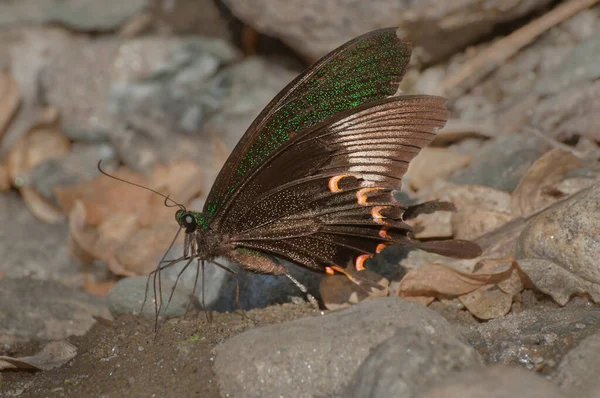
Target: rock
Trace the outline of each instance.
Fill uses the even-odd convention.
[[[429,391],[423,398],[511,398],[516,397],[539,398],[564,398],[559,389],[547,380],[531,372],[514,367],[502,366],[493,366],[483,370],[470,370],[453,377]]]
[[[600,135],[596,127],[600,122],[600,117],[595,111],[600,105],[600,81],[588,81],[574,87],[569,87],[557,94],[549,96],[541,100],[535,109],[531,118],[531,123],[541,131],[549,132],[549,136],[558,140],[563,141],[575,136],[583,136],[595,140],[600,140]]]
[[[568,353],[562,360],[559,366],[555,381],[558,383],[565,394],[570,397],[587,398],[592,398],[597,397],[600,390],[600,381],[598,378],[598,369],[600,369],[600,358],[598,355],[600,348],[600,334],[594,334],[581,341],[579,345]]]
[[[113,286],[108,295],[108,309],[114,318],[123,313],[138,314],[144,301],[146,290],[146,284],[149,279],[145,276],[141,276],[123,279]],[[178,284],[174,292],[165,314],[164,310],[175,282],[163,279],[161,284],[162,288],[162,292],[161,296],[164,304],[161,313],[170,316],[184,316],[190,299],[191,290],[183,286]],[[147,298],[146,302],[143,309],[143,314],[147,316],[154,316],[155,312],[153,288],[152,281],[150,281]],[[194,307],[193,302],[190,308]]]
[[[49,224],[41,223],[34,218],[16,192],[11,192],[0,195],[0,225],[6,226],[0,230],[0,270],[5,276],[17,278],[22,277],[33,277],[37,279],[72,279],[79,269],[71,259],[65,244],[68,230],[66,224]],[[81,281],[72,280],[71,285],[79,286]]]
[[[69,49],[56,55],[42,77],[42,85],[49,103],[58,107],[62,116],[62,124],[65,134],[74,140],[98,141],[107,139],[115,128],[144,129],[145,134],[156,139],[167,134],[164,130],[167,121],[172,123],[168,128],[179,128],[189,107],[205,92],[210,96],[219,94],[219,84],[208,82],[216,70],[234,59],[237,52],[223,40],[194,37],[180,38],[156,37],[128,40],[110,38],[91,41],[85,39],[73,40]],[[143,115],[129,115],[132,111],[143,112]],[[144,116],[149,122],[142,124]],[[192,95],[187,101],[185,95]]]
[[[126,1],[110,0],[99,2],[92,0],[20,0],[15,2],[11,1],[0,3],[0,29],[10,25],[28,23],[51,23],[62,24],[75,29],[85,31],[111,30],[117,28],[127,20],[148,6],[149,0],[130,0]]]
[[[542,95],[556,94],[575,86],[583,84],[587,85],[594,81],[600,77],[600,31],[588,39],[581,42],[565,55],[561,63],[541,75],[536,83],[535,90]]]
[[[600,221],[597,216],[600,211],[600,182],[595,185],[574,195],[570,198],[554,205],[531,220],[521,234],[518,242],[516,255],[517,259],[545,259],[554,263],[573,274],[595,284],[600,284],[600,267],[596,261],[600,256],[600,248],[595,239],[600,229]]]
[[[548,4],[549,0],[533,0],[504,3],[501,7],[484,0],[469,0],[456,3],[430,1],[424,2],[378,0],[366,3],[356,0],[350,2],[340,0],[323,3],[317,0],[305,1],[298,0],[274,3],[265,0],[261,1],[247,2],[239,0],[223,0],[236,16],[265,34],[279,38],[298,52],[309,58],[314,60],[354,37],[374,29],[392,26],[400,26],[400,35],[423,49],[414,55],[422,62],[432,63],[455,52],[491,32],[495,25],[517,19]]]
[[[485,323],[457,326],[467,341],[483,356],[485,363],[519,364],[530,369],[539,368],[546,366],[550,369],[554,367],[566,352],[586,337],[600,331],[600,309],[588,306],[587,302],[582,304],[577,303],[569,304],[568,308],[545,308],[539,304],[534,308],[525,310],[519,313],[512,313],[502,318],[491,320]]]
[[[421,305],[397,298],[382,298],[359,304],[348,309],[330,313],[325,316],[311,317],[282,324],[249,330],[233,338],[217,348],[215,371],[218,377],[221,394],[230,396],[297,397],[328,396],[340,391],[351,380],[354,373],[372,349],[395,334],[401,328],[410,327],[421,330],[430,336],[436,335],[447,341],[456,338],[450,325],[441,316]]]
[[[0,314],[0,344],[12,344],[16,342],[34,340],[60,340],[73,335],[83,335],[95,322],[93,315],[105,317],[110,316],[106,310],[106,300],[100,297],[92,296],[77,289],[73,289],[55,281],[45,281],[29,278],[13,278],[5,277],[0,280]]]
[[[533,136],[521,135],[509,135],[499,137],[491,141],[480,150],[468,167],[454,174],[449,181],[459,184],[467,184],[484,185],[510,192],[514,189],[527,170],[547,149],[547,145]]]
[[[402,328],[393,336],[378,345],[366,359],[355,374],[344,395],[348,397],[420,397],[422,393],[444,378],[470,368],[479,368],[483,366],[479,355],[469,346],[463,343],[454,336],[433,336],[421,330],[412,328]]]
[[[117,160],[115,151],[110,145],[102,143],[74,143],[71,148],[71,152],[66,156],[56,159],[52,159],[37,166],[28,173],[28,183],[37,190],[41,195],[50,200],[55,201],[53,190],[56,187],[77,184],[90,180],[100,174],[97,168],[98,161],[102,159],[104,167],[109,167],[116,164]]]
[[[284,276],[260,275],[245,271],[234,264],[232,264],[220,259],[217,261],[238,273],[240,286],[240,305],[242,309],[247,310],[265,307],[270,305],[288,302],[296,297],[304,300],[305,296],[296,285]],[[236,299],[236,280],[235,276],[215,265],[208,263],[205,269],[205,281],[204,286],[205,304],[209,309],[221,312],[235,311],[239,309]],[[289,263],[285,263],[293,277],[306,286],[311,294],[318,298],[318,285],[323,275],[296,266]],[[189,292],[193,290],[196,275],[195,267],[191,267],[181,276],[177,291],[182,287]],[[163,271],[163,280],[175,280],[183,265],[183,263]],[[196,293],[197,300],[201,300],[202,294],[202,283],[199,277]],[[141,291],[137,294],[143,296],[146,287],[140,284],[136,288]],[[133,309],[139,310],[139,306]]]

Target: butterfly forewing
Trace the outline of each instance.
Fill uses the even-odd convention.
[[[363,104],[395,94],[410,57],[411,49],[409,45],[397,37],[395,27],[370,32],[347,43],[318,61],[294,80],[276,96],[256,119],[234,149],[211,189],[204,207],[204,212],[209,218],[210,222],[219,224],[220,215],[231,205],[245,180],[279,148],[295,136],[301,135],[310,128],[339,113],[359,106]]]

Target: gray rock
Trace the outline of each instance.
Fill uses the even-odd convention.
[[[9,277],[33,277],[37,279],[65,279],[77,274],[78,268],[71,259],[65,243],[68,232],[67,227],[64,223],[52,224],[41,223],[32,215],[16,191],[0,195],[0,225],[4,226],[0,231],[0,271]],[[79,285],[78,281],[73,280],[71,285]]]
[[[527,170],[547,149],[547,145],[533,136],[521,135],[510,135],[508,136],[501,136],[491,141],[478,152],[472,162],[464,169],[454,174],[449,180],[459,184],[469,184],[484,185],[510,192],[514,189]]]
[[[561,398],[565,397],[555,385],[534,373],[514,367],[502,366],[493,366],[483,370],[470,370],[452,378],[429,391],[423,398],[511,398],[516,397],[539,398]]]
[[[531,220],[520,235],[517,247],[516,258],[521,259],[546,259],[560,266],[571,273],[595,284],[600,284],[600,266],[597,261],[600,256],[600,246],[596,240],[600,229],[600,220],[597,216],[600,211],[600,183],[593,186],[560,203],[556,204]]]
[[[580,341],[587,337],[600,331],[600,308],[591,307],[585,303],[569,303],[569,307],[556,309],[539,307],[518,313],[512,313],[507,316],[483,323],[459,326],[459,330],[468,341],[482,356],[486,363],[517,364],[533,369],[545,365],[550,369],[554,367],[564,355]]]
[[[595,334],[583,340],[577,347],[572,350],[564,357],[559,366],[555,380],[567,396],[571,397],[586,398],[592,398],[597,397],[600,390],[600,381],[598,377],[598,371],[600,368],[600,357],[598,354],[600,351],[600,334]]]
[[[0,344],[12,344],[19,341],[42,340],[60,340],[73,335],[83,335],[95,322],[92,316],[96,315],[105,317],[109,316],[104,298],[90,295],[77,289],[73,289],[55,281],[43,281],[30,278],[5,278],[0,279],[0,334]]]
[[[343,396],[360,398],[367,397],[420,397],[422,393],[426,391],[444,378],[471,368],[479,368],[483,367],[480,357],[473,349],[454,336],[440,335],[431,335],[421,330],[413,328],[402,328],[394,335],[377,346],[359,368]]]
[[[563,62],[540,76],[536,83],[535,90],[542,95],[554,94],[572,87],[582,84],[589,84],[600,77],[600,31],[596,34],[580,43],[572,49],[569,53],[565,55]]]
[[[240,305],[242,309],[247,310],[265,307],[269,305],[288,302],[298,299],[302,300],[306,298],[299,288],[285,276],[260,275],[245,271],[235,264],[231,264],[223,259],[217,261],[238,273],[240,288]],[[237,285],[235,276],[215,265],[208,263],[205,269],[204,295],[206,307],[212,310],[223,312],[235,311],[239,309],[236,299],[236,291]],[[324,274],[315,273],[288,263],[284,262],[290,271],[291,275],[307,287],[310,293],[318,298],[318,285]],[[196,268],[194,263],[182,274],[178,283],[177,291],[182,288],[189,294],[193,289],[196,282]],[[185,263],[181,263],[162,271],[162,281],[175,281]],[[139,311],[145,289],[145,276],[144,283],[136,286],[139,305],[134,304],[132,308],[135,312]],[[199,276],[196,292],[196,297],[199,303],[202,298],[202,285],[201,276]]]
[[[0,2],[0,28],[21,23],[59,23],[80,30],[88,31],[109,30],[117,28],[127,20],[148,6],[149,0],[130,0],[126,1],[112,0],[105,0],[101,2],[93,0],[19,0],[17,1],[6,1]]]
[[[53,189],[57,187],[76,184],[90,180],[100,174],[97,168],[98,161],[102,159],[104,168],[117,164],[116,153],[114,149],[109,145],[100,143],[95,144],[81,143],[76,143],[72,145],[71,151],[67,156],[47,161],[37,166],[28,173],[28,184],[33,187],[42,195],[49,200],[54,201]]]
[[[300,53],[312,59],[316,59],[347,41],[361,34],[374,29],[392,26],[400,26],[401,35],[423,49],[415,56],[425,62],[433,62],[451,54],[479,38],[491,32],[496,24],[514,20],[548,4],[549,0],[509,1],[499,5],[491,0],[466,0],[458,3],[433,1],[417,2],[407,0],[399,1],[382,0],[366,2],[358,0],[343,0],[323,2],[317,0],[303,1],[299,0],[274,3],[266,0],[249,2],[238,0],[224,0],[226,4],[236,16],[264,33],[279,38]]]
[[[418,329],[431,336],[437,335],[446,340],[455,339],[451,325],[438,314],[420,305],[397,298],[382,298],[359,304],[350,308],[318,317],[310,317],[282,324],[249,330],[233,338],[217,348],[215,371],[219,379],[220,390],[223,395],[254,397],[300,397],[327,396],[340,391],[351,379],[354,373],[373,348],[396,333],[401,328],[410,327]]]
[[[531,122],[540,130],[548,133],[553,138],[560,140],[566,140],[576,135],[584,136],[594,140],[600,140],[600,134],[596,128],[600,122],[600,117],[596,111],[600,105],[600,81],[590,81],[564,90],[540,100],[531,118]]]
[[[108,296],[108,308],[111,314],[115,317],[123,313],[138,314],[143,305],[146,292],[146,285],[148,278],[143,276],[122,279],[112,287]],[[170,316],[184,316],[190,299],[191,291],[184,286],[178,284],[167,308],[166,306],[174,284],[173,280],[161,280],[161,297],[164,304],[161,313]],[[143,310],[143,315],[151,316],[155,316],[155,306],[152,280],[150,281],[147,298]],[[190,309],[193,309],[195,303],[193,301]]]
[[[117,129],[143,130],[150,138],[163,137],[168,134],[164,129],[167,122],[172,122],[168,129],[178,128],[180,119],[204,91],[210,94],[218,91],[218,84],[208,82],[216,70],[234,59],[237,52],[223,40],[194,37],[181,38],[149,37],[132,40],[115,39],[85,40],[73,40],[68,49],[56,55],[52,60],[51,66],[43,73],[41,82],[48,102],[58,107],[61,112],[61,121],[65,134],[72,139],[89,141],[106,140]],[[143,125],[144,117],[149,120]]]

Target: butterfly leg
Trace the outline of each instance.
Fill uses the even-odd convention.
[[[168,307],[170,303],[176,288],[179,280],[184,271],[185,271],[194,259],[195,258],[190,258],[180,271],[177,276],[175,283],[174,283],[166,305],[164,310],[164,314],[166,315]],[[188,307],[186,309],[186,314],[192,301],[191,299],[188,303]],[[196,274],[196,281],[198,277],[198,271]],[[161,302],[161,307],[162,305],[162,300]],[[195,291],[195,287],[194,285],[194,289]],[[159,310],[160,312],[160,308],[159,306]]]
[[[256,325],[257,321],[246,314],[246,313],[241,306],[240,301],[240,287],[238,273],[234,271],[228,267],[213,260],[211,262],[216,265],[228,272],[234,275],[236,279],[236,304],[242,313],[242,316],[253,321]]]
[[[315,299],[313,295],[309,293],[307,288],[297,280],[288,273],[284,274],[305,294],[307,299],[312,306],[318,310],[319,310],[319,305],[317,300]]]

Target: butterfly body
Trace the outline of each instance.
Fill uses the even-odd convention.
[[[240,265],[244,269],[258,274],[289,275],[287,269],[278,259],[282,258],[314,271],[332,273],[336,271],[347,273],[363,270],[366,260],[390,245],[412,246],[456,257],[472,257],[479,254],[479,248],[470,242],[456,241],[421,242],[410,237],[413,229],[404,221],[421,213],[449,209],[447,204],[434,203],[428,206],[407,207],[393,196],[393,190],[401,188],[401,181],[411,160],[434,138],[436,130],[443,127],[449,115],[443,98],[424,95],[394,96],[410,57],[410,45],[398,38],[394,29],[382,29],[364,35],[347,43],[318,61],[282,90],[256,119],[234,149],[218,176],[208,196],[202,213],[179,209],[175,218],[185,233],[185,258],[211,262],[220,256]]]

